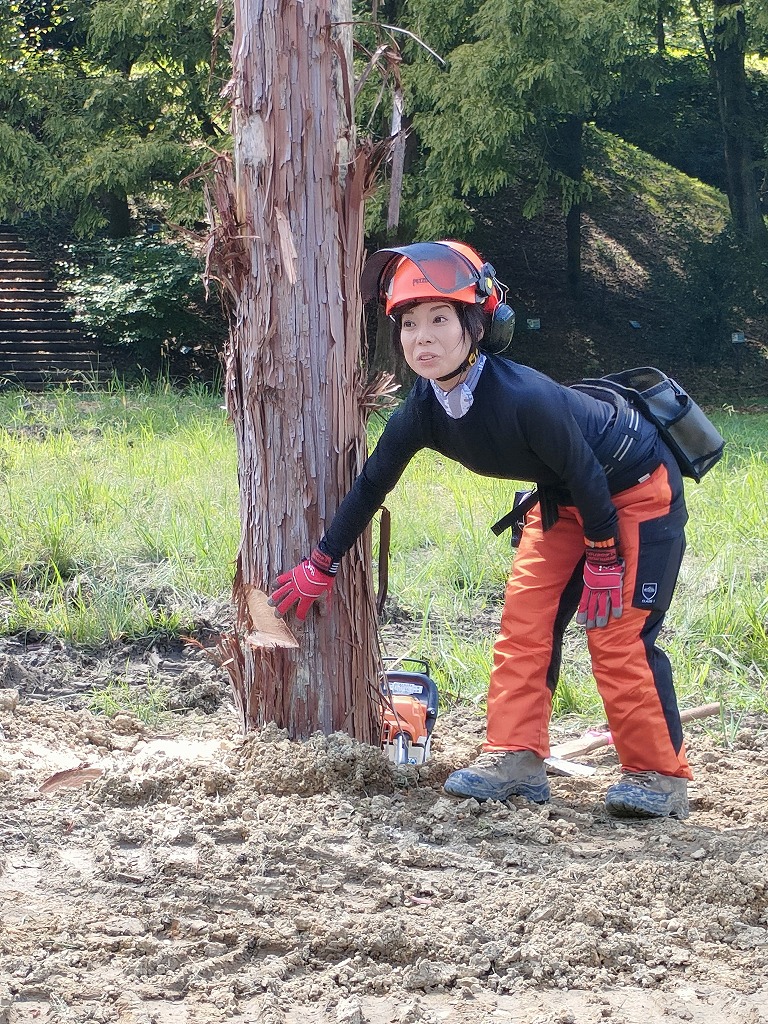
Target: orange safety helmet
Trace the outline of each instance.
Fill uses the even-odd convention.
[[[364,301],[378,299],[384,306],[386,314],[390,315],[401,306],[437,298],[443,298],[472,305],[481,304],[484,311],[492,313],[503,300],[504,292],[495,275],[495,270],[468,244],[451,240],[444,240],[383,249],[373,254],[366,263],[361,280]]]

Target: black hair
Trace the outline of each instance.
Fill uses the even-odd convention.
[[[475,305],[447,300],[455,308],[462,329],[471,339],[475,347],[483,348],[483,341],[488,339],[492,316],[483,310],[480,304]],[[401,325],[403,315],[419,303],[415,302],[398,310],[392,314],[393,327],[392,336],[393,343],[396,348],[400,347],[401,341],[400,337]]]

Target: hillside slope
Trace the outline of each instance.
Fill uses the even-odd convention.
[[[565,284],[565,225],[559,204],[551,202],[539,216],[526,220],[520,212],[528,192],[522,186],[474,203],[477,222],[471,240],[494,263],[501,279],[510,286],[510,300],[519,317],[513,357],[564,381],[639,365],[657,365],[679,379],[702,401],[714,404],[762,405],[768,397],[768,326],[757,317],[750,320],[723,307],[721,284],[733,270],[727,251],[710,244],[727,224],[728,200],[718,191],[657,160],[614,136],[592,129],[588,143],[591,174],[592,200],[583,208],[583,297],[578,304],[568,297]],[[732,331],[744,331],[748,342],[735,348],[730,342]],[[528,320],[540,320],[540,329],[527,329]],[[707,326],[721,315],[718,330]]]

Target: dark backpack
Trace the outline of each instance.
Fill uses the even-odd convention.
[[[677,382],[655,367],[640,367],[597,378],[587,378],[570,386],[599,398],[608,398],[607,392],[620,395],[656,426],[663,439],[674,455],[683,475],[698,482],[722,457],[725,441],[697,404]]]

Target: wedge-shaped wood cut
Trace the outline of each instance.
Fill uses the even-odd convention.
[[[251,622],[249,631],[245,635],[245,641],[250,647],[272,649],[279,648],[298,649],[299,644],[292,632],[283,619],[276,617],[272,606],[268,605],[268,595],[256,587],[250,586],[246,588],[246,603]]]

